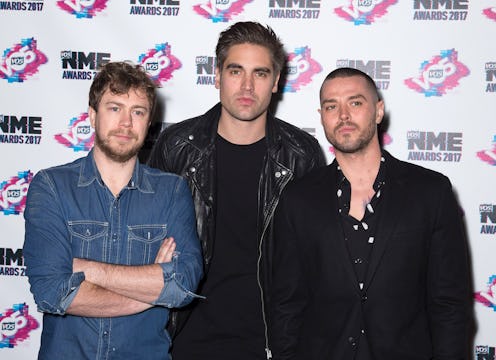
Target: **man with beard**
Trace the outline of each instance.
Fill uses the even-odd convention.
[[[220,102],[203,115],[181,122],[164,129],[152,151],[149,165],[182,175],[188,180],[194,199],[197,217],[197,226],[204,256],[205,277],[200,286],[201,293],[207,299],[195,301],[185,309],[179,309],[172,314],[170,325],[171,332],[175,337],[172,352],[174,360],[223,359],[247,360],[271,358],[267,334],[267,320],[265,312],[269,298],[267,293],[271,286],[272,226],[273,215],[282,191],[291,180],[300,177],[312,168],[325,165],[325,158],[316,139],[302,130],[273,116],[268,110],[272,94],[278,91],[278,81],[285,64],[283,45],[272,29],[255,22],[237,22],[221,33],[216,48],[217,63],[215,74],[215,86],[220,92]]]
[[[468,359],[469,287],[468,257],[460,210],[455,199],[449,179],[440,173],[398,160],[380,147],[378,127],[384,116],[384,106],[373,80],[366,73],[350,68],[339,68],[330,73],[323,82],[320,92],[320,115],[327,139],[334,146],[335,160],[329,166],[317,170],[289,186],[283,195],[275,216],[273,276],[270,316],[274,359],[339,360],[415,360]]]
[[[156,95],[156,86],[141,67],[124,62],[107,63],[98,73],[91,86],[89,96],[89,117],[95,132],[95,145],[88,155],[71,163],[39,171],[30,185],[25,213],[25,242],[23,252],[32,293],[40,311],[44,313],[39,359],[168,359],[170,340],[165,328],[170,308],[186,305],[191,301],[202,274],[202,259],[195,224],[195,213],[187,182],[179,176],[162,172],[139,163],[137,156],[149,128]]]

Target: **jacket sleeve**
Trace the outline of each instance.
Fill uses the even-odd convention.
[[[171,262],[161,264],[164,276],[164,287],[162,292],[154,304],[170,307],[181,307],[190,303],[194,298],[199,296],[194,293],[203,274],[203,264],[199,240],[196,229],[196,221],[191,194],[186,181],[178,176],[178,180],[174,194],[174,199],[171,205],[170,226],[168,236],[174,237],[176,244],[176,251]]]
[[[434,231],[432,235],[429,259],[428,278],[428,312],[430,320],[434,355],[435,360],[456,360],[466,359],[468,355],[468,340],[470,305],[468,251],[461,218],[461,212],[453,193],[449,181],[445,178],[440,191],[440,199]]]
[[[303,176],[314,169],[326,166],[327,161],[323,150],[319,143],[315,138],[308,134],[309,137],[307,141],[302,143],[302,151],[304,151],[304,156],[300,157],[300,159],[295,168],[295,178],[299,178]]]
[[[302,268],[298,248],[302,243],[301,239],[296,239],[291,218],[291,206],[284,197],[288,194],[283,194],[280,202],[276,210],[274,221],[274,238],[273,277],[271,292],[271,299],[269,307],[269,335],[273,360],[284,360],[297,359],[296,350],[299,338],[299,331],[302,326],[302,318],[307,298],[306,289],[302,280]]]
[[[84,279],[84,273],[73,273],[72,268],[73,258],[71,246],[65,220],[60,205],[61,200],[55,186],[48,174],[44,171],[40,171],[33,179],[28,190],[26,209],[24,213],[25,221],[25,239],[23,249],[23,255],[25,260],[28,278],[35,301],[38,307],[39,311],[56,314],[63,315],[76,295],[79,286]]]
[[[314,159],[315,157],[315,163],[313,168],[317,168],[322,167],[327,165],[327,160],[324,152],[323,149],[317,140],[316,139],[315,150],[315,154]]]

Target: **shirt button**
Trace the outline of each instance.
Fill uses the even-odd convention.
[[[363,262],[364,261],[360,258],[356,258],[354,261],[355,264],[362,264]]]
[[[281,172],[277,171],[275,174],[276,179],[277,178],[281,177]]]
[[[285,171],[284,169],[282,172],[282,175],[286,175],[287,173],[286,169]]]
[[[364,302],[368,299],[367,295],[364,294],[364,296],[363,294],[361,298],[362,302]]]
[[[189,135],[188,138],[189,140],[193,140],[194,139],[194,135]]]
[[[350,336],[348,339],[348,341],[352,347],[355,347],[356,346],[356,342],[355,338]]]
[[[103,333],[103,336],[107,336],[108,334],[107,330],[106,332],[105,330]]]

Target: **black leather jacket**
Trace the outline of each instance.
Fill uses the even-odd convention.
[[[193,196],[197,218],[197,228],[202,247],[206,275],[212,259],[212,253],[215,230],[216,169],[215,140],[222,106],[218,103],[205,114],[170,126],[161,133],[153,148],[148,162],[150,166],[181,175],[188,180]],[[266,128],[267,154],[265,158],[259,185],[259,212],[258,229],[259,247],[257,277],[261,295],[262,314],[264,315],[265,333],[267,335],[266,312],[269,294],[265,290],[270,287],[270,263],[272,247],[272,223],[273,215],[282,191],[290,180],[300,177],[312,169],[326,164],[325,158],[319,143],[314,137],[292,125],[268,115]],[[188,308],[171,312],[168,330],[173,338],[189,314]],[[266,336],[266,345],[269,350],[268,340]]]

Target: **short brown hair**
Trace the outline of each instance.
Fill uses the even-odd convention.
[[[127,94],[130,89],[137,89],[141,90],[146,94],[150,107],[151,112],[154,107],[156,99],[156,91],[157,85],[149,77],[142,66],[133,64],[129,62],[110,62],[101,67],[93,81],[89,93],[89,106],[97,111],[104,92],[108,89],[115,94]]]

